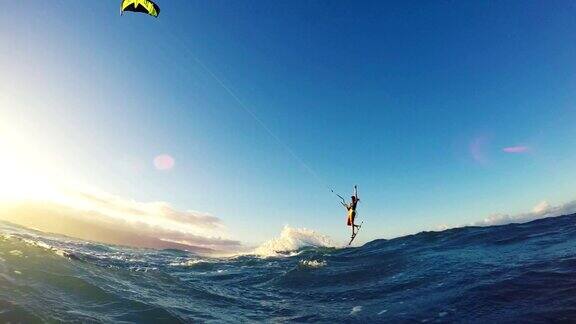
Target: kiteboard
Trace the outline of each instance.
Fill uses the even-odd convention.
[[[351,244],[355,238],[362,226],[363,222],[364,221],[362,221],[358,228],[357,228],[355,233],[351,236],[351,239],[348,245],[352,245]]]

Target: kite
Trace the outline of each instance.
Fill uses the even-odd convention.
[[[154,17],[158,17],[160,13],[160,8],[153,2],[149,0],[123,0],[121,3],[121,14],[126,11],[138,12],[147,14]]]

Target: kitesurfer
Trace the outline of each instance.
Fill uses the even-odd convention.
[[[355,229],[359,227],[359,225],[355,225],[354,222],[356,215],[356,211],[357,205],[360,200],[358,197],[357,188],[358,187],[354,186],[354,193],[351,197],[351,200],[350,204],[347,204],[343,201],[341,202],[343,206],[347,209],[348,216],[347,221],[347,226],[351,226],[352,228],[352,237],[354,237],[355,233]]]

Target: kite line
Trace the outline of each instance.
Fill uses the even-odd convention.
[[[287,144],[283,141],[266,125],[262,119],[258,117],[254,111],[215,73],[205,64],[199,59],[194,54],[186,44],[184,40],[174,33],[165,28],[164,29],[185,51],[197,64],[205,72],[235,101],[242,110],[246,113],[272,138],[286,151],[309,173],[328,190],[339,198],[343,200],[342,196],[336,193],[332,187],[328,185],[326,181],[311,167]]]

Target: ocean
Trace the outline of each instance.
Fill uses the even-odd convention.
[[[240,255],[229,257],[208,257],[178,250],[138,249],[88,242],[61,236],[45,234],[0,222],[0,322],[25,323],[60,322],[168,323],[189,322],[236,323],[240,322],[401,323],[509,323],[576,322],[576,214],[537,220],[529,223],[487,227],[465,227],[436,232],[425,232],[389,240],[374,240],[360,247],[342,248],[327,247],[323,239],[301,239],[292,251],[269,251],[270,255]]]

